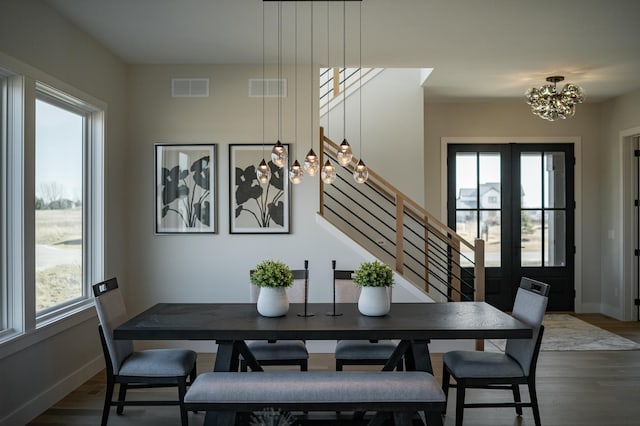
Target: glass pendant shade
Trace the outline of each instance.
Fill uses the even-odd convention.
[[[336,172],[335,168],[328,159],[322,168],[321,173],[321,177],[322,181],[326,184],[331,184],[335,181],[336,177]]]
[[[354,181],[355,179],[356,183],[360,183],[360,184],[364,183],[368,180],[369,174],[368,169],[364,162],[360,159],[357,164],[353,173]]]
[[[298,161],[296,159],[289,170],[289,177],[290,181],[294,184],[298,184],[302,182],[303,177],[304,173],[302,168]]]
[[[271,172],[270,168],[266,162],[265,159],[263,159],[256,170],[256,175],[258,180],[260,184],[265,185],[269,183],[271,176]]]
[[[342,142],[337,153],[337,158],[339,163],[343,166],[347,166],[351,161],[353,156],[351,147],[345,138]]]
[[[273,163],[278,167],[282,167],[286,165],[288,158],[286,150],[282,143],[278,140],[274,146],[272,150],[271,157]]]
[[[318,172],[320,168],[319,159],[313,150],[314,149],[310,149],[306,156],[304,160],[303,167],[309,176],[315,176]]]

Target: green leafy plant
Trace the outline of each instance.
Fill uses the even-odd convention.
[[[354,271],[353,278],[353,282],[360,287],[368,286],[369,287],[388,287],[394,285],[393,272],[388,266],[377,261],[362,263],[358,269]]]
[[[261,287],[290,287],[293,283],[293,275],[291,269],[283,262],[271,260],[265,260],[258,264],[251,274],[250,280],[252,284]]]

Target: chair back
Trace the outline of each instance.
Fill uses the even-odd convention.
[[[133,342],[129,340],[113,340],[113,330],[128,319],[123,299],[118,286],[116,278],[111,279],[92,285],[97,313],[101,325],[108,354],[111,361],[114,374],[119,374],[119,370],[122,363],[133,351]]]
[[[353,278],[354,270],[339,270],[335,269],[335,261],[332,261],[333,271],[333,282],[335,290],[336,303],[357,303],[361,292],[361,288],[353,282]],[[390,301],[392,296],[392,286],[386,288]]]
[[[292,270],[293,280],[292,286],[286,288],[287,297],[290,303],[304,303],[305,299],[305,288],[308,292],[309,273],[308,266],[308,261],[305,260],[305,269],[300,269]],[[250,302],[253,303],[257,302],[260,291],[260,287],[254,285],[250,283]],[[251,269],[250,276],[255,272]]]
[[[336,297],[336,303],[357,303],[361,290],[361,288],[352,281],[353,270],[333,270],[333,282],[335,287]]]
[[[530,372],[532,367],[535,368],[534,364],[539,348],[538,337],[547,305],[550,285],[524,277],[523,276],[516,297],[512,313],[512,316],[525,323],[533,328],[533,335],[531,339],[508,339],[506,346],[505,353],[512,357],[518,362],[525,373]]]

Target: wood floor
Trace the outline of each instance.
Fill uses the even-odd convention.
[[[589,352],[542,352],[539,359],[537,379],[542,421],[543,426],[636,426],[640,424],[640,351],[593,351]],[[100,373],[34,420],[30,425],[99,425],[104,395],[104,373]],[[176,407],[127,407],[123,416],[117,416],[113,408],[109,420],[109,426],[149,426],[180,425],[179,413]],[[465,411],[464,426],[529,426],[534,424],[530,411],[525,409],[522,418],[517,417],[514,409],[469,409]],[[640,322],[620,322],[597,314],[575,315],[588,322],[640,343]],[[511,398],[511,392],[470,390],[467,397],[469,401],[494,401],[500,397]],[[331,354],[311,354],[310,369],[333,369],[333,359]],[[214,359],[213,354],[199,354],[198,367],[199,371],[211,371]],[[452,391],[444,426],[454,426],[454,407],[455,395]],[[442,354],[431,354],[436,376],[440,381]],[[202,425],[204,415],[190,413],[190,425]],[[162,390],[145,390],[147,398],[150,391],[156,393],[160,398],[174,395],[174,391]],[[523,387],[523,398],[528,397]]]

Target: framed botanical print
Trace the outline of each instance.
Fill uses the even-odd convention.
[[[229,148],[230,198],[229,202],[230,210],[230,234],[285,234],[290,232],[290,188],[286,167],[278,168],[272,161],[268,162],[271,172],[271,177],[269,183],[261,186],[256,176],[256,169],[265,151],[270,157],[270,148],[257,144],[231,144]],[[283,144],[288,153],[289,149],[289,144]]]
[[[216,144],[194,144],[190,145],[176,144],[155,144],[156,215],[155,228],[156,234],[184,234],[188,233],[207,234],[213,234],[217,232],[217,220],[216,179],[217,171]]]

